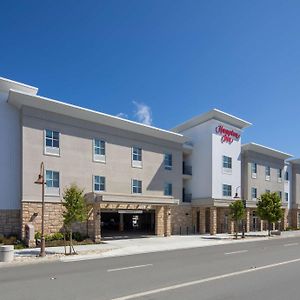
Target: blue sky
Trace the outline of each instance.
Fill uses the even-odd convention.
[[[122,113],[130,119],[151,122],[155,126],[168,129],[192,117],[215,107],[252,122],[253,126],[245,130],[243,142],[253,141],[300,156],[299,130],[300,104],[300,1],[253,0],[245,1],[164,0],[76,1],[12,1],[1,1],[0,35],[1,39],[0,56],[0,76],[37,86],[41,95],[115,115]]]

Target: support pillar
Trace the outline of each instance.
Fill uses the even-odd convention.
[[[101,215],[100,208],[96,206],[93,209],[93,214],[94,232],[94,242],[96,243],[100,243],[101,241]]]
[[[288,222],[288,209],[284,209],[283,215],[283,219],[281,221],[281,230],[286,230]]]
[[[230,220],[228,220],[228,232],[229,234],[233,234],[234,232],[234,227],[235,229],[234,225],[234,221]]]
[[[164,208],[164,236],[167,237],[171,235],[171,211],[170,207],[166,206]]]
[[[262,220],[260,220],[260,231],[263,231],[264,229],[264,221]]]
[[[217,232],[217,208],[215,207],[211,207],[210,210],[210,233],[211,235],[215,235]]]
[[[124,231],[124,215],[125,214],[121,213],[118,215],[120,216],[119,227],[119,231],[122,232]]]
[[[158,206],[156,207],[155,216],[155,234],[158,236],[164,236],[164,207],[162,206]]]
[[[250,230],[250,209],[246,208],[245,223],[245,232],[249,232]]]
[[[201,234],[205,234],[206,232],[206,219],[205,208],[200,208],[200,214],[199,218],[200,216],[199,229],[199,233]]]

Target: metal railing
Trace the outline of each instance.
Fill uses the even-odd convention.
[[[184,165],[183,168],[183,174],[186,175],[192,175],[192,166]]]

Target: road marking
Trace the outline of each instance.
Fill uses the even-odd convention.
[[[153,264],[145,264],[143,265],[139,265],[127,267],[112,269],[108,269],[107,272],[112,272],[125,270],[132,269],[141,268],[146,267],[153,266]]]
[[[241,251],[237,251],[224,253],[226,255],[230,255],[234,254],[245,253],[249,251],[247,250],[239,250]]]
[[[114,300],[126,300],[133,299],[150,295],[164,292],[178,289],[195,285],[197,285],[208,282],[217,280],[231,277],[258,271],[272,268],[297,262],[300,262],[300,258],[296,259],[267,265],[244,270],[211,277],[184,283],[170,286],[162,288],[150,290],[117,298],[111,299]]]
[[[295,246],[299,244],[300,243],[290,243],[288,244],[284,244],[285,247],[291,246]]]

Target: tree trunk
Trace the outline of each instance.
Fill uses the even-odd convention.
[[[235,226],[235,238],[238,239],[238,222],[236,219]]]
[[[270,238],[271,234],[271,224],[268,220],[268,235]]]
[[[70,252],[68,253],[72,254],[72,228],[70,228]]]

